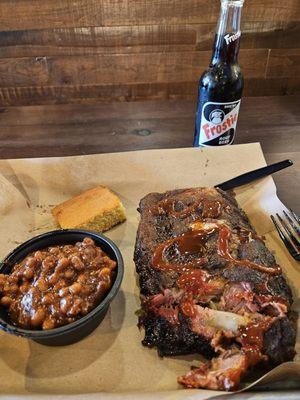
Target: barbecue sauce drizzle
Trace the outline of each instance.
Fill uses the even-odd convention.
[[[231,236],[231,232],[225,224],[217,228],[211,228],[210,230],[200,229],[189,231],[179,236],[168,240],[157,247],[152,259],[152,267],[159,270],[179,272],[183,273],[177,281],[180,288],[186,291],[186,295],[181,302],[181,311],[186,315],[193,319],[195,312],[192,296],[204,290],[211,290],[209,282],[211,276],[205,271],[197,268],[205,265],[208,260],[205,256],[206,242],[212,234],[218,232],[218,246],[217,250],[219,255],[233,264],[244,266],[264,272],[273,275],[281,274],[280,266],[269,267],[247,260],[236,260],[229,252],[229,241]],[[273,318],[269,318],[262,321],[252,322],[239,328],[239,339],[242,349],[246,356],[246,361],[249,366],[254,365],[265,358],[263,354],[264,334],[273,322]],[[222,203],[218,201],[202,199],[180,211],[175,210],[175,200],[169,199],[165,199],[149,211],[159,215],[167,213],[174,217],[185,217],[202,206],[202,218],[217,218],[220,214],[222,210]],[[182,256],[199,255],[194,260],[183,263],[174,262],[168,263],[165,259],[165,255],[166,251],[171,245],[175,245],[176,253],[177,256]],[[254,233],[241,228],[240,231],[240,241],[244,242],[253,238],[262,240]],[[178,313],[177,307],[175,312]]]
[[[209,230],[193,230],[171,239],[164,242],[157,247],[152,259],[152,265],[154,269],[180,272],[202,266],[206,264],[208,260],[205,256],[205,244],[210,236],[218,230],[218,254],[223,258],[236,265],[244,266],[264,272],[269,274],[276,275],[281,273],[281,268],[277,265],[273,267],[269,267],[247,260],[238,260],[232,257],[229,251],[229,241],[231,234],[230,230],[225,225],[220,228],[213,228]],[[197,254],[199,256],[191,261],[184,263],[170,263],[164,260],[166,251],[171,245],[175,245],[177,256],[183,256],[184,257]]]
[[[196,230],[185,233],[175,238],[169,240],[159,245],[154,254],[152,261],[153,268],[163,270],[181,271],[185,269],[189,269],[204,265],[207,260],[205,256],[205,243],[211,233],[215,232],[216,228],[210,231],[204,230]],[[206,199],[202,198],[180,211],[175,211],[176,199],[168,198],[161,201],[156,205],[150,209],[150,212],[160,215],[167,214],[174,217],[183,218],[187,216],[198,209],[202,206],[202,217],[214,219],[220,215],[224,205],[222,201],[211,199]],[[276,275],[281,273],[281,268],[277,265],[273,267],[269,267],[247,260],[237,260],[230,255],[229,250],[229,240],[232,232],[224,225],[219,229],[218,248],[218,254],[228,261],[237,265],[241,265],[264,272],[269,274]],[[202,255],[194,261],[188,262],[184,265],[179,263],[169,263],[164,260],[164,255],[167,248],[175,243],[178,256],[185,256],[197,253]],[[257,235],[240,227],[240,241],[250,240],[252,237],[258,239]]]
[[[229,241],[231,234],[230,230],[226,226],[220,227],[219,235],[218,252],[220,256],[233,263],[237,265],[240,265],[259,270],[263,272],[271,274],[276,275],[281,273],[281,267],[277,265],[273,267],[269,267],[247,260],[237,260],[232,257],[229,252]]]
[[[263,353],[264,339],[264,335],[271,325],[273,321],[271,317],[262,321],[256,322],[252,322],[245,326],[241,326],[239,329],[239,341],[241,344],[243,352],[247,355],[247,361],[249,366],[256,364],[264,358]]]
[[[193,269],[206,264],[208,260],[204,255],[205,253],[205,244],[210,236],[216,231],[215,227],[214,229],[203,231],[198,230],[185,232],[181,235],[164,242],[157,247],[152,259],[152,265],[154,269],[169,271],[183,272],[186,270]],[[198,257],[188,262],[182,263],[175,262],[175,263],[164,261],[166,249],[175,244],[176,255],[185,257],[191,255],[198,255]]]

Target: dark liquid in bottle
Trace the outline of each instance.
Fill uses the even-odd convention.
[[[214,43],[214,54],[210,66],[202,75],[199,81],[198,92],[198,102],[196,115],[195,128],[194,146],[198,146],[201,127],[203,131],[203,121],[202,114],[204,114],[204,121],[217,121],[221,122],[226,121],[227,116],[236,106],[238,114],[239,103],[233,103],[232,106],[204,105],[209,102],[222,103],[232,103],[240,100],[242,95],[244,81],[242,73],[237,61],[237,57],[239,49],[239,35],[229,34],[223,35],[216,35]],[[207,132],[207,145],[218,146],[232,143],[235,131],[234,124],[230,128],[230,123],[227,124],[228,129],[222,133],[222,138],[218,138],[214,139],[214,135],[219,134],[219,129],[224,129],[217,126],[218,131],[214,130],[214,126],[210,127],[213,131],[209,131],[204,122]],[[212,114],[215,109],[216,118],[212,120]],[[203,135],[201,141],[203,145]]]
[[[237,62],[237,57],[239,49],[239,45],[240,39],[231,40],[227,45],[225,37],[227,36],[222,37],[215,35],[214,54],[211,64],[201,77],[199,83],[199,89],[207,95],[209,95],[209,101],[233,101],[241,98],[243,87],[243,78],[240,67]],[[230,38],[230,34],[228,34],[229,38]]]

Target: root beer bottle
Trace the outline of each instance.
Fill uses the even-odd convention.
[[[243,76],[238,61],[239,44],[241,35],[240,26],[241,12],[244,0],[221,0],[221,10],[215,39],[212,59],[209,67],[202,75],[199,82],[198,91],[198,102],[196,116],[195,127],[194,146],[220,146],[232,144],[234,140],[243,87]]]

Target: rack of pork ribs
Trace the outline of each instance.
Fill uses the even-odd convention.
[[[187,387],[232,390],[237,389],[241,378],[255,365],[259,364],[265,369],[293,359],[296,336],[296,320],[290,309],[292,302],[291,291],[273,255],[265,246],[263,238],[258,236],[234,198],[227,193],[215,188],[197,188],[169,191],[163,194],[151,193],[142,199],[138,209],[141,215],[137,236],[134,257],[140,285],[141,311],[138,325],[146,330],[143,345],[157,348],[159,356],[169,356],[198,353],[208,359],[184,375],[178,378],[178,382]]]

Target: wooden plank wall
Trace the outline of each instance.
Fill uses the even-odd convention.
[[[0,104],[5,105],[21,105],[121,100],[191,98],[195,96],[198,77],[209,62],[216,23],[219,11],[219,0],[26,0],[0,0]],[[246,81],[244,94],[253,96],[291,94],[300,92],[300,0],[245,0],[242,28],[243,33],[240,60]]]

